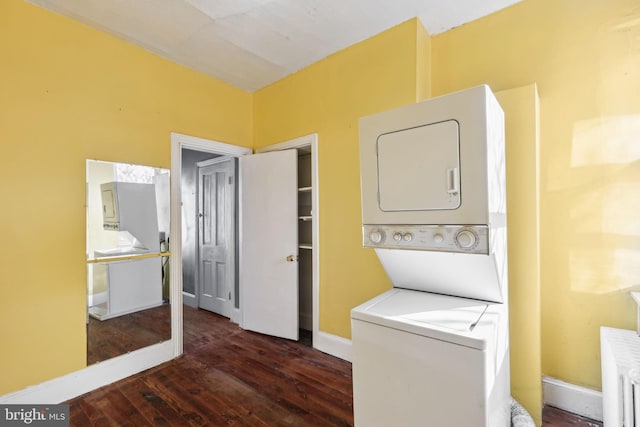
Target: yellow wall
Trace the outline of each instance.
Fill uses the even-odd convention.
[[[431,97],[431,70],[432,66],[431,61],[431,37],[420,22],[416,22],[417,39],[416,48],[416,101],[421,101]]]
[[[0,128],[2,132],[0,147],[0,221],[3,231],[0,249],[0,339],[0,395],[85,367],[86,350],[85,331],[85,159],[90,158],[170,168],[170,131],[186,133],[245,146],[252,144],[251,94],[174,64],[117,39],[19,0],[1,0],[0,6]]]
[[[358,118],[366,115],[414,102],[419,95],[417,91],[417,45],[428,46],[424,30],[418,20],[410,20],[390,30],[331,56],[254,94],[254,140],[257,148],[318,131],[320,221],[320,330],[345,337],[350,337],[350,309],[387,289],[392,287],[372,249],[362,249],[358,133]]]
[[[635,307],[627,292],[640,286],[640,161],[640,26],[640,11],[637,0],[525,0],[510,8],[432,38],[432,93],[436,95],[486,82],[496,91],[536,82],[540,97],[540,201],[542,353],[543,373],[572,383],[600,388],[599,327],[603,325],[635,329]],[[527,230],[510,228],[509,240],[527,238]]]
[[[497,98],[505,112],[505,147],[507,183],[507,201],[509,276],[510,359],[511,371],[511,395],[521,403],[540,425],[542,408],[541,359],[541,327],[540,310],[541,304],[539,248],[539,107],[537,90],[534,83],[523,87],[496,92]]]

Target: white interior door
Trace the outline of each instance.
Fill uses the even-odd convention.
[[[240,170],[242,181],[241,199],[242,249],[240,260],[240,286],[241,292],[242,328],[254,331],[298,341],[298,223],[297,200],[297,150],[285,150],[253,155],[240,158]]]
[[[198,306],[230,318],[233,308],[233,298],[232,293],[235,276],[234,214],[235,196],[235,174],[234,159],[227,157],[222,157],[198,163],[198,221],[199,239],[198,272]]]

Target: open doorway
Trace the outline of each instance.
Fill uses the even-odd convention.
[[[175,231],[176,235],[181,237],[173,241],[172,254],[180,259],[179,271],[171,272],[177,286],[172,289],[172,294],[184,301],[186,306],[198,307],[198,291],[195,286],[199,271],[196,255],[192,256],[190,252],[198,252],[199,231],[197,226],[200,220],[196,201],[201,200],[196,185],[183,196],[182,182],[187,174],[194,184],[198,183],[197,172],[198,164],[216,163],[216,159],[227,156],[240,163],[251,158],[259,157],[264,155],[248,156],[252,151],[245,148],[178,134],[172,134],[172,176],[181,178],[172,183],[172,218],[176,218],[180,228]],[[294,206],[294,230],[299,231],[299,221],[305,221],[304,232],[301,230],[293,251],[281,258],[291,265],[298,265],[299,253],[295,248],[303,248],[305,265],[301,267],[309,277],[304,299],[300,304],[306,307],[313,306],[303,316],[305,320],[300,323],[313,334],[317,333],[318,325],[317,210],[311,211],[310,206],[317,196],[316,186],[304,184],[302,191],[298,187],[303,184],[294,182],[296,198],[301,197],[305,202],[303,211],[299,211],[299,206]],[[230,290],[225,293],[232,302],[231,321],[246,329],[243,320],[243,307],[249,307],[241,289],[247,281],[246,274],[243,280],[242,271],[251,270],[241,266],[239,261],[244,260],[242,238],[243,228],[238,219],[241,206],[241,196],[250,190],[244,186],[238,169],[244,170],[242,165],[236,165],[237,178],[231,179],[236,186],[236,199],[234,204],[235,234],[233,253],[234,259],[234,279]],[[307,159],[315,157],[316,143],[316,135],[306,137],[269,147],[263,151],[276,151],[292,149]],[[180,308],[175,311],[176,348],[182,351],[183,309],[180,303]],[[252,234],[251,241],[253,246],[256,239],[261,239],[263,233]],[[314,162],[312,173],[314,183],[317,169]],[[295,145],[307,146],[298,152]],[[188,248],[181,244],[186,241],[191,241]],[[193,173],[187,171],[193,165]],[[310,221],[313,214],[315,221]],[[296,282],[299,274],[295,274]],[[245,241],[245,251],[248,246]]]
[[[182,174],[181,178],[182,198],[182,240],[183,302],[191,307],[205,309],[231,319],[234,308],[238,308],[237,299],[238,292],[237,255],[237,188],[236,184],[237,166],[236,158],[215,153],[198,151],[184,148],[182,152]]]

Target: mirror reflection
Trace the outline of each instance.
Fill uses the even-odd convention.
[[[169,170],[138,165],[88,160],[86,177],[87,199],[87,319],[87,365],[104,360],[166,340],[171,338],[171,324],[169,302],[169,190]]]

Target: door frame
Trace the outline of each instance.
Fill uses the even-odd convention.
[[[181,185],[182,173],[182,149],[188,149],[216,154],[238,157],[253,154],[253,149],[183,134],[171,132],[171,145],[170,228],[170,282],[171,324],[173,351],[174,358],[183,354],[183,298],[182,291],[183,287],[182,270],[182,202]],[[319,217],[318,155],[317,132],[280,143],[256,149],[256,153],[296,148],[309,147],[311,151],[312,177],[312,199],[314,207],[314,222],[312,228],[312,245],[313,249],[312,266],[312,288],[313,348],[329,348],[326,344],[320,344],[319,317]],[[231,320],[236,323],[240,324],[242,306],[239,310],[234,308]],[[242,225],[239,223],[239,256],[242,257]],[[236,182],[240,192],[242,185],[239,169]],[[239,213],[243,206],[239,206]]]
[[[233,157],[240,157],[245,155],[252,154],[252,149],[225,143],[172,132],[171,137],[171,162],[170,213],[171,217],[170,226],[170,291],[171,313],[171,327],[174,358],[180,356],[183,352],[183,298],[182,291],[183,287],[182,270],[182,197],[181,190],[182,168],[182,149],[188,149],[215,154],[226,155]],[[238,323],[239,317],[234,308],[232,320]],[[241,186],[241,181],[236,179],[237,186]]]
[[[319,224],[320,220],[318,176],[318,135],[315,133],[279,143],[255,149],[255,153],[261,153],[291,149],[309,149],[311,153],[311,177],[313,214],[312,233],[312,321],[313,348],[325,347],[321,342],[321,337],[319,331],[319,285],[320,281],[319,270],[319,255],[320,251],[319,240]],[[242,296],[242,287],[240,291]]]

